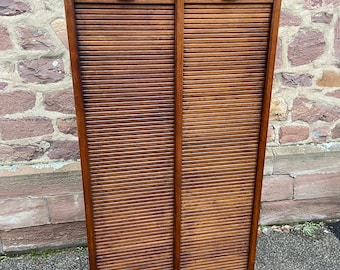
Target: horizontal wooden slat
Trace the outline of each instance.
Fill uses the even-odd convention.
[[[264,81],[271,9],[271,5],[258,2],[251,5],[239,3],[251,3],[252,1],[237,1],[230,3],[219,1],[209,1],[191,0],[186,2],[184,53],[183,134],[182,205],[182,244],[181,257],[183,270],[210,269],[247,269],[248,250],[253,201],[258,147],[256,141],[259,135],[261,116]],[[230,250],[236,255],[228,255]]]
[[[172,258],[173,174],[174,82],[174,5],[165,5],[174,1],[153,1],[135,0],[132,4],[119,1],[76,1],[76,20],[78,31],[79,52],[88,147],[88,158],[91,181],[92,202],[97,269],[171,269]],[[161,5],[152,5],[152,3],[161,3]]]

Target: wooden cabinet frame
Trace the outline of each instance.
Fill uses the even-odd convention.
[[[88,135],[86,122],[82,76],[82,64],[79,54],[79,35],[77,29],[76,5],[86,4],[90,10],[92,5],[99,5],[103,4],[112,5],[124,5],[128,6],[135,5],[173,5],[175,10],[174,21],[175,28],[174,33],[174,61],[175,65],[174,72],[174,171],[173,184],[174,188],[173,199],[174,214],[173,221],[173,269],[177,270],[184,269],[194,269],[181,266],[181,248],[182,192],[183,140],[183,88],[184,74],[183,69],[184,63],[185,5],[192,4],[214,4],[221,5],[236,4],[267,4],[272,9],[267,54],[266,68],[262,102],[262,111],[258,143],[257,162],[253,202],[253,207],[249,245],[247,270],[254,269],[258,223],[259,217],[262,181],[265,155],[266,139],[275,58],[281,0],[262,0],[258,1],[252,0],[169,0],[65,0],[65,6],[67,22],[73,79],[77,118],[84,190],[86,213],[88,241],[91,269],[104,269],[97,265],[96,239],[94,229],[95,218],[93,214],[93,192],[91,188],[91,178],[88,142]],[[143,269],[141,268],[121,268],[121,270],[134,269]],[[222,269],[240,269],[227,266]],[[151,269],[164,269],[155,267]]]

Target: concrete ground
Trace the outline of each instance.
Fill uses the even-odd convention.
[[[333,233],[327,233],[323,232],[319,234],[314,238],[305,236],[298,233],[289,233],[270,231],[260,236],[259,235],[256,264],[256,270],[340,270],[340,242]],[[4,256],[0,257],[0,270],[88,270],[88,264],[87,249],[80,247],[78,248],[73,248],[56,251],[34,252],[27,255],[23,255],[15,257],[8,257]]]

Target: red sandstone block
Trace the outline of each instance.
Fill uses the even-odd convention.
[[[282,41],[279,37],[277,44],[276,58],[275,63],[275,69],[279,69],[282,68]]]
[[[55,196],[51,196],[47,198],[50,216],[52,223],[60,223],[76,221],[81,221],[85,220],[85,216],[84,203],[83,194],[81,193],[71,195]]]
[[[336,58],[339,59],[340,59],[340,20],[339,18],[335,26],[334,31],[334,53]]]
[[[289,200],[293,198],[293,178],[288,175],[274,175],[270,176],[265,176],[263,180],[262,195],[262,201],[274,201]]]
[[[306,87],[312,86],[313,82],[313,75],[307,73],[307,74],[288,73],[284,73],[284,72],[280,74],[277,76],[281,77],[281,81],[282,85],[296,88],[302,86],[308,86]]]
[[[44,102],[46,110],[59,112],[67,114],[74,114],[75,112],[75,107],[74,102],[73,93],[71,89],[66,90],[49,92],[44,94]]]
[[[309,9],[313,9],[318,8],[322,6],[322,2],[324,1],[320,0],[304,0],[304,4],[305,8]]]
[[[299,26],[301,24],[302,20],[300,17],[294,14],[293,14],[287,10],[282,9],[280,16],[280,25],[283,26]]]
[[[71,134],[75,136],[77,136],[77,124],[75,119],[58,119],[57,122],[57,124],[59,131],[65,134]]]
[[[331,198],[327,198],[304,200],[297,200],[295,201],[291,200],[272,202],[263,202],[261,207],[261,211],[260,224],[262,225],[281,224],[305,221],[308,220],[315,220],[336,219],[340,219],[340,197],[333,197]]]
[[[340,138],[340,124],[337,124],[332,130],[332,137],[333,139],[337,139]]]
[[[19,42],[22,48],[26,50],[54,50],[56,47],[52,42],[48,36],[42,31],[41,30],[34,27],[25,25],[22,25],[16,28],[19,38]]]
[[[298,66],[308,64],[312,62],[321,56],[325,51],[326,44],[323,32],[315,31],[301,31],[294,37],[293,41],[289,44],[288,49],[288,59],[292,66]]]
[[[294,189],[294,199],[307,199],[327,197],[340,196],[340,172],[335,174],[319,174],[298,176],[296,177]]]
[[[0,199],[8,199],[13,198],[34,196],[35,197],[41,197],[55,195],[63,195],[77,193],[82,193],[82,188],[81,171],[68,171],[66,172],[59,172],[39,174],[24,175],[18,176],[4,177],[0,177]]]
[[[15,1],[1,1],[0,4],[0,16],[12,16],[21,14],[27,12],[31,10],[30,6],[23,1],[17,0]]]
[[[12,49],[13,46],[10,38],[9,35],[7,28],[3,26],[0,26],[0,50],[5,50]]]
[[[74,141],[68,140],[66,141],[54,141],[50,142],[51,145],[48,151],[48,157],[51,159],[57,159],[70,160],[70,159],[74,160],[79,159],[79,146],[78,141]]]
[[[39,83],[41,84],[58,82],[64,79],[65,75],[63,60],[62,59],[42,58],[37,59],[28,59],[18,62],[18,71],[20,76],[24,82],[29,83]]]
[[[43,154],[43,150],[36,146],[24,145],[0,145],[0,162],[9,163],[17,161],[28,161],[39,158]]]
[[[279,139],[280,143],[294,143],[303,141],[309,138],[309,127],[303,126],[284,126],[280,128],[279,135]]]
[[[334,105],[330,105],[323,102],[315,101],[302,97],[298,97],[293,101],[292,116],[292,120],[295,121],[300,120],[308,123],[312,123],[317,121],[334,122],[340,118],[340,107]]]
[[[0,231],[0,238],[2,239],[3,247],[3,252],[7,254],[13,253],[17,254],[19,252],[27,252],[38,249],[63,248],[82,245],[86,245],[86,229],[85,222],[71,222],[73,223],[57,224],[40,226],[18,229],[7,231]]]
[[[23,112],[33,108],[35,104],[35,95],[32,93],[24,91],[16,91],[12,92],[2,93],[0,95],[0,115],[12,114],[17,113]]]
[[[51,120],[46,118],[34,117],[35,118],[12,119],[4,119],[0,120],[0,132],[3,140],[11,140],[18,139],[27,138],[46,135],[50,134],[54,131]]]
[[[3,230],[10,230],[8,229],[36,226],[50,223],[49,222],[49,216],[48,212],[47,203],[45,199],[39,198],[17,198],[11,199],[0,200],[0,228]]]
[[[273,174],[280,175],[286,174],[293,175],[321,174],[324,173],[336,173],[340,172],[339,160],[340,152],[340,148],[337,146],[325,148],[320,147],[316,146],[306,146],[301,147],[293,146],[288,146],[276,148],[273,149],[274,157],[274,163]]]

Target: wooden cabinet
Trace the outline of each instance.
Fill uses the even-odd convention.
[[[280,5],[280,1],[269,0],[89,0],[65,0],[80,143],[91,269],[138,270],[192,270],[253,269],[268,117]]]

